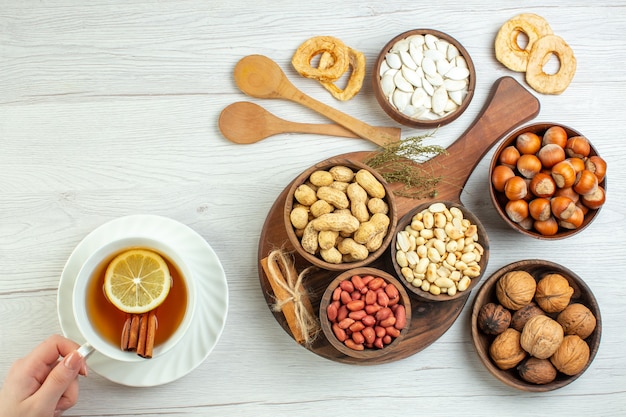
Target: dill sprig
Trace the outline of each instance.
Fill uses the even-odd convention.
[[[446,149],[437,145],[424,145],[422,141],[433,136],[433,132],[420,136],[413,136],[382,146],[381,150],[365,161],[366,164],[379,172],[388,183],[404,183],[404,188],[394,192],[398,195],[411,198],[435,197],[437,193],[436,187],[442,177],[426,171],[421,164],[430,157],[448,153]]]

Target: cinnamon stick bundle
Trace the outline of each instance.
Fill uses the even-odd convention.
[[[140,314],[128,314],[122,331],[121,346],[122,350],[127,351],[134,351],[140,356],[146,358],[151,358],[153,354],[154,343],[157,325],[156,314],[155,309],[149,312]]]

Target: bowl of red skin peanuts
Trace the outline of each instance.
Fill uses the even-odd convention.
[[[394,277],[385,271],[369,267],[360,267],[343,272],[330,283],[322,296],[319,315],[323,333],[331,345],[340,352],[350,357],[360,359],[375,359],[386,355],[398,346],[408,332],[411,318],[411,306],[410,299],[403,285]]]

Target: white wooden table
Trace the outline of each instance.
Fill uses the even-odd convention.
[[[626,410],[626,357],[625,220],[626,142],[624,138],[624,98],[626,94],[626,2],[571,1],[569,6],[543,2],[443,1],[424,3],[403,0],[346,2],[334,1],[71,1],[0,0],[0,377],[4,378],[11,363],[52,333],[61,332],[56,312],[57,284],[67,258],[78,243],[92,230],[109,220],[136,213],[165,215],[193,228],[211,244],[224,264],[230,292],[228,317],[223,335],[209,357],[189,374],[169,384],[150,388],[130,388],[115,384],[94,373],[81,381],[81,399],[67,416],[195,416],[440,415],[622,415]],[[226,141],[217,128],[218,113],[230,103],[248,99],[289,120],[324,123],[324,118],[291,102],[250,99],[238,90],[231,77],[235,63],[247,54],[265,54],[278,62],[295,85],[309,95],[373,125],[395,125],[377,106],[368,77],[379,49],[394,36],[411,28],[430,27],[449,33],[462,42],[474,59],[478,76],[475,97],[463,117],[436,132],[436,142],[447,147],[474,121],[496,79],[509,74],[526,86],[523,75],[509,71],[494,59],[493,40],[501,23],[523,11],[541,14],[573,48],[579,64],[571,86],[560,96],[538,95],[542,109],[535,121],[560,122],[587,134],[609,165],[608,201],[594,224],[573,238],[556,242],[537,241],[510,230],[498,217],[487,196],[487,171],[493,148],[470,177],[461,199],[486,225],[492,248],[487,275],[513,261],[538,257],[563,264],[584,278],[600,303],[604,331],[598,356],[584,375],[561,390],[534,395],[503,386],[481,365],[470,338],[468,305],[448,332],[427,349],[401,361],[379,366],[351,366],[324,359],[297,345],[275,321],[262,295],[257,272],[257,244],[266,214],[282,189],[307,166],[337,154],[374,149],[367,141],[297,134],[277,136],[255,145],[236,145]],[[316,83],[297,76],[289,61],[299,43],[315,35],[334,35],[367,55],[367,81],[358,96],[350,102],[338,102]],[[403,128],[403,136],[428,132],[423,130]]]

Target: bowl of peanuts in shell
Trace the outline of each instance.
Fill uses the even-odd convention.
[[[449,201],[434,201],[418,205],[406,214],[398,221],[397,228],[391,243],[390,260],[399,280],[407,289],[410,294],[422,300],[433,301],[446,301],[468,296],[470,292],[479,282],[487,267],[489,256],[489,240],[485,229],[478,218],[460,203]]]
[[[382,255],[391,242],[397,221],[396,207],[392,192],[380,174],[363,163],[339,157],[325,160],[312,166],[299,175],[293,182],[287,194],[284,209],[284,222],[289,241],[299,255],[313,265],[327,270],[342,271],[370,264]]]
[[[511,228],[527,236],[543,240],[556,240],[570,237],[584,230],[596,217],[606,198],[606,163],[586,137],[572,128],[555,123],[536,123],[519,128],[506,136],[494,153],[489,169],[490,191],[491,200],[497,212]]]
[[[386,355],[399,345],[409,330],[411,318],[411,305],[409,296],[400,282],[389,273],[375,268],[361,267],[342,272],[330,283],[322,296],[319,313],[322,332],[333,347],[345,355],[359,359],[375,359]]]
[[[402,33],[393,38],[383,47],[374,64],[372,79],[374,93],[378,103],[384,112],[396,122],[412,127],[425,128],[432,128],[448,124],[462,115],[472,100],[476,82],[476,71],[470,55],[460,42],[448,34],[432,29],[414,29]]]

